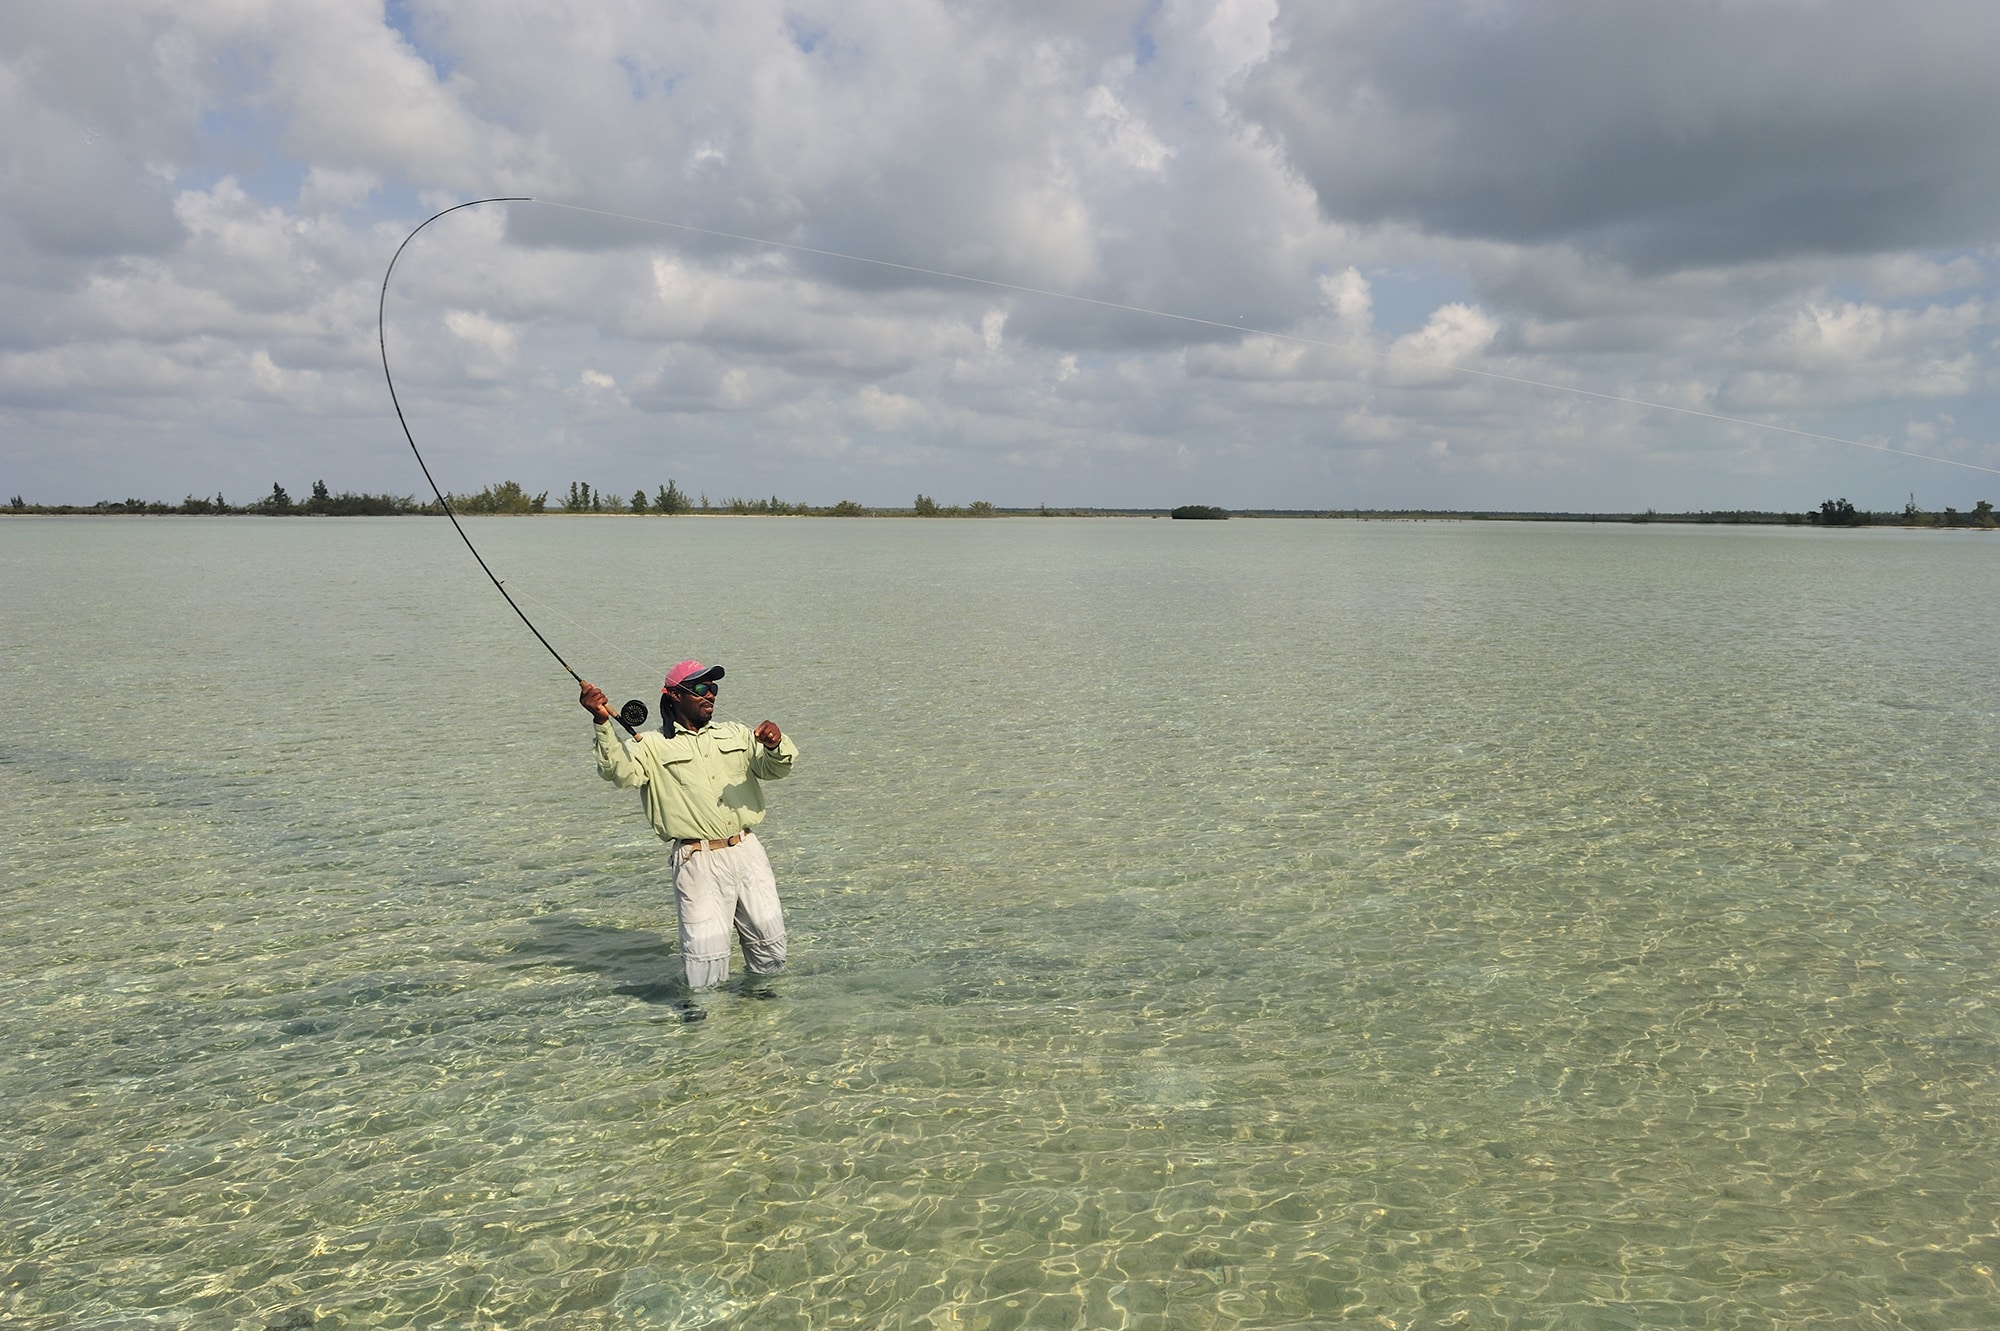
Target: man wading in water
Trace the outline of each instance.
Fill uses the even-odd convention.
[[[611,724],[612,714],[603,691],[584,681],[579,701],[595,717],[595,752],[599,774],[621,788],[642,788],[645,808],[656,834],[670,845],[680,945],[688,986],[695,991],[714,987],[728,978],[731,927],[740,935],[747,972],[766,975],[780,970],[786,962],[786,930],[772,870],[759,840],[751,831],[765,816],[760,782],[788,776],[798,751],[775,723],[765,719],[754,730],[737,722],[711,723],[723,668],[689,660],[674,665],[665,678],[661,703],[663,732],[638,734],[629,744]]]

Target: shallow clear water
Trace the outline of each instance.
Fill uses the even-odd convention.
[[[779,720],[803,750],[764,830],[789,909],[794,968],[775,982],[692,999],[679,989],[663,854],[631,800],[594,777],[574,686],[505,608],[444,524],[414,520],[11,520],[0,523],[0,833],[0,1319],[13,1326],[1010,1327],[1973,1327],[2000,1324],[2000,1009],[1995,930],[2000,921],[2000,541],[1971,534],[1445,523],[543,519],[470,523],[486,556],[569,660],[618,699],[653,696],[662,665],[687,654],[726,663],[725,714]]]

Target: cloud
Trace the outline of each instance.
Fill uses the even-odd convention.
[[[464,310],[449,310],[443,317],[444,327],[462,344],[465,355],[462,363],[468,376],[476,379],[501,380],[511,377],[516,357],[517,332],[507,325],[484,315]]]
[[[155,165],[194,142],[192,116],[166,75],[162,33],[144,20],[109,25],[102,43],[85,41],[84,25],[45,6],[9,6],[0,18],[0,119],[9,129],[0,142],[0,232],[22,249],[4,266],[17,273],[24,257],[72,260],[167,252],[181,236],[171,210],[172,192]]]
[[[0,13],[0,386],[0,457],[10,492],[89,500],[115,489],[263,491],[279,465],[319,474],[336,439],[348,489],[411,488],[381,382],[374,323],[387,259],[426,216],[471,197],[525,194],[680,227],[534,204],[454,211],[408,244],[386,296],[387,344],[404,405],[451,486],[477,488],[503,463],[536,490],[581,477],[620,491],[673,477],[700,490],[903,503],[912,487],[1010,502],[1177,503],[1196,492],[1228,505],[1778,506],[1815,491],[1907,493],[1896,460],[1457,372],[1448,365],[1878,441],[1930,429],[1969,460],[1994,457],[2000,118],[1985,57],[2000,21],[1990,6],[1943,3],[1894,12],[1849,0],[1640,8],[1555,0],[1368,6],[1251,0],[1040,0],[977,8],[926,0],[550,3],[431,0],[383,11],[329,0],[88,0]]]
[[[1430,5],[1287,5],[1276,50],[1250,78],[1240,99],[1245,113],[1282,138],[1331,218],[1362,224],[1403,223],[1437,235],[1534,244],[1565,243],[1655,269],[1813,253],[1857,253],[2000,237],[2000,178],[1991,167],[2000,118],[1988,54],[2000,46],[2000,10],[1976,0],[1950,0],[1905,10],[1858,0],[1766,5],[1714,0],[1667,6],[1600,5],[1589,0],[1534,0],[1502,5],[1466,2]]]
[[[1492,342],[1498,330],[1497,324],[1483,311],[1472,305],[1453,303],[1438,308],[1422,329],[1396,340],[1389,351],[1391,374],[1402,383],[1441,383],[1452,381],[1451,367],[1466,365],[1475,360]]]
[[[1739,359],[1745,365],[1718,397],[1728,411],[1794,410],[1806,406],[1963,397],[1996,383],[1971,348],[1972,339],[1990,323],[1990,312],[1982,301],[1912,310],[1855,302],[1809,304],[1785,318],[1747,331]]]

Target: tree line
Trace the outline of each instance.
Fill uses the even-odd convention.
[[[911,515],[923,517],[994,516],[1000,511],[988,501],[976,501],[964,507],[939,505],[935,500],[919,492],[909,510],[870,508],[850,499],[823,506],[785,500],[778,495],[756,499],[733,497],[712,502],[706,492],[692,497],[671,478],[650,496],[643,488],[635,489],[629,497],[595,488],[585,482],[573,481],[557,511],[671,516],[696,513],[711,514],[786,516],[836,516]],[[533,508],[519,511],[544,511],[539,496]]]
[[[572,480],[564,497],[552,504],[547,490],[532,494],[511,478],[467,494],[446,492],[452,511],[468,515],[531,515],[551,512],[655,515],[712,514],[793,516],[864,516],[991,517],[1000,512],[991,502],[977,501],[965,506],[945,506],[919,492],[911,509],[872,508],[849,499],[823,506],[787,501],[776,495],[763,499],[729,498],[712,503],[706,492],[693,498],[671,478],[650,495],[641,487],[628,495]],[[367,516],[442,515],[439,502],[403,495],[333,492],[319,479],[306,498],[295,500],[281,482],[273,482],[271,493],[253,501],[232,505],[220,491],[213,496],[188,496],[178,504],[132,498],[85,505],[40,505],[15,495],[5,509],[20,514],[91,514],[299,516]]]
[[[1919,508],[1913,495],[1899,514],[1872,513],[1858,509],[1845,497],[1824,500],[1817,511],[1807,515],[1810,524],[1828,527],[1860,527],[1874,525],[1898,525],[1908,527],[1937,527],[1993,530],[1998,526],[1992,501],[1980,500],[1967,513],[1948,505],[1940,512],[1927,512]]]
[[[282,484],[274,482],[271,493],[259,499],[234,505],[220,492],[212,496],[187,496],[178,504],[132,498],[121,501],[101,501],[88,505],[33,505],[17,494],[8,501],[7,509],[16,513],[93,514],[303,516],[340,516],[441,514],[436,501],[419,501],[414,496],[330,491],[323,481],[315,481],[309,497],[296,502]]]
[[[693,497],[671,478],[649,495],[643,487],[627,495],[573,480],[562,499],[552,503],[547,490],[531,494],[517,481],[506,479],[469,494],[447,493],[453,512],[470,515],[601,514],[678,515],[995,517],[1000,515],[1079,516],[1170,516],[1176,518],[1228,518],[1231,511],[1208,505],[1184,505],[1174,509],[1036,508],[1001,510],[987,500],[947,506],[920,491],[909,508],[875,508],[850,500],[817,506],[776,496],[754,499],[735,497],[712,501],[705,492]],[[1935,513],[1919,509],[1913,497],[1900,513],[1862,511],[1844,497],[1824,500],[1816,510],[1804,512],[1724,511],[1679,514],[1494,511],[1416,510],[1236,510],[1235,516],[1254,518],[1302,517],[1327,518],[1774,524],[1848,528],[1880,525],[1993,530],[2000,526],[1991,501],[1981,500],[1964,512],[1950,505]],[[15,514],[345,516],[442,515],[439,502],[406,495],[334,492],[320,479],[305,498],[295,500],[279,481],[265,497],[234,505],[221,494],[186,497],[178,504],[134,498],[83,505],[40,505],[15,494],[0,510]]]

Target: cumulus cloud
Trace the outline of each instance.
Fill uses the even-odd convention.
[[[1732,410],[1767,410],[1917,399],[1960,399],[1983,388],[1984,371],[1970,341],[1991,319],[1986,305],[1979,301],[1917,309],[1897,309],[1850,301],[1808,305],[1746,334],[1740,357],[1747,367],[1730,381],[1720,398]]]
[[[1494,320],[1476,306],[1455,302],[1438,308],[1422,328],[1395,341],[1390,350],[1390,370],[1399,381],[1407,383],[1449,383],[1454,381],[1453,368],[1470,365],[1490,345],[1499,329]]]

